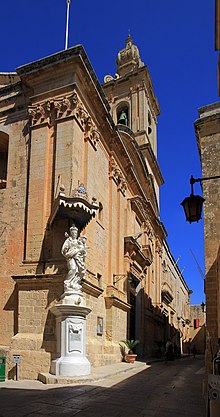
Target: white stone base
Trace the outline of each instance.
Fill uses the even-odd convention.
[[[60,302],[55,305],[51,308],[51,312],[56,316],[56,326],[57,346],[56,359],[51,362],[50,372],[57,376],[73,377],[89,375],[91,371],[90,363],[86,357],[86,316],[90,313],[91,309],[85,306],[84,300],[80,292],[76,293],[72,293],[65,294],[65,295]]]
[[[77,356],[75,357],[61,357],[51,362],[51,373],[57,376],[64,376],[71,377],[89,375],[91,372],[91,367],[90,363],[86,357],[81,357]]]

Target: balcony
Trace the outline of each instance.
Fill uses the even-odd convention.
[[[130,236],[128,236],[124,238],[125,249],[125,253],[129,253],[130,257],[131,256],[132,260],[135,260],[143,269],[147,266],[152,265],[151,264],[153,260],[153,256],[149,245],[145,245],[141,246],[134,237]]]
[[[162,299],[163,302],[168,305],[172,302],[174,298],[173,293],[173,291],[172,287],[167,283],[169,282],[164,281],[162,285],[161,293]]]

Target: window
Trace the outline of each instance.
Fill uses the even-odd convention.
[[[0,189],[6,188],[7,180],[7,172],[8,154],[8,150],[9,136],[5,133],[0,131]]]
[[[152,132],[152,118],[150,113],[148,110],[148,134],[150,135]]]
[[[120,106],[117,110],[117,124],[121,124],[127,126],[129,126],[129,115],[128,106],[124,105],[126,106]]]

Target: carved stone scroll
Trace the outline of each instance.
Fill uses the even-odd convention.
[[[52,102],[48,100],[46,102],[40,103],[36,105],[30,106],[28,108],[28,113],[30,120],[30,122],[32,126],[34,125],[43,123],[48,122],[49,125],[51,122],[51,116]]]
[[[56,110],[56,116],[58,119],[72,114],[74,110],[77,106],[78,102],[78,97],[76,93],[75,93],[70,96],[65,96],[61,98],[54,101],[54,106]]]
[[[163,254],[163,250],[162,245],[159,239],[158,238],[156,239],[155,248],[156,252],[158,253],[161,258]]]
[[[78,95],[74,91],[74,93],[68,96],[64,96],[53,100],[48,100],[38,104],[29,106],[28,109],[28,113],[30,121],[31,126],[39,125],[47,122],[50,126],[52,120],[65,118],[71,116],[76,118],[78,122],[81,126],[83,131],[84,131],[85,139],[90,141],[95,148],[97,143],[100,139],[100,134],[98,130],[91,117],[85,108],[83,104],[79,99]]]
[[[147,235],[150,241],[151,240],[152,242],[154,235],[154,234],[152,226],[150,222],[149,221],[145,221],[144,226],[144,230]]]
[[[109,177],[113,179],[117,185],[118,192],[119,191],[121,191],[124,195],[127,188],[127,182],[122,172],[118,166],[113,156],[112,156],[110,160],[109,167]]]
[[[92,125],[89,131],[88,130],[88,135],[87,137],[90,141],[94,147],[95,147],[97,143],[100,139],[100,134],[96,128],[94,124],[92,124]]]

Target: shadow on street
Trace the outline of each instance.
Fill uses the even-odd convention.
[[[182,359],[178,359],[170,363],[158,362],[154,363],[147,369],[129,377],[122,375],[113,376],[93,385],[47,386],[39,383],[39,388],[33,389],[7,388],[0,385],[0,417],[29,417],[48,416],[59,417],[63,416],[92,417],[177,417],[205,417],[205,403],[202,393],[202,385],[204,377],[204,362],[203,357],[189,357]]]

